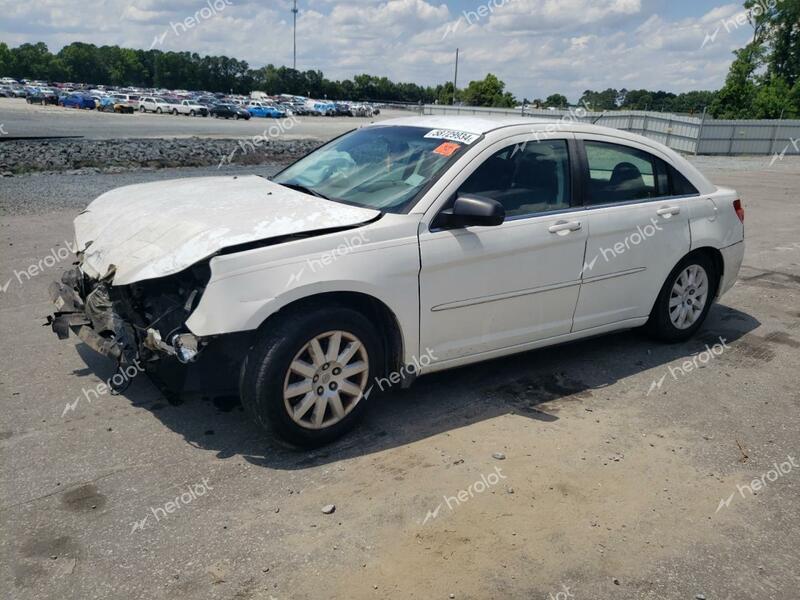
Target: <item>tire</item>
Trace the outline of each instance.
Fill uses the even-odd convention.
[[[190,109],[189,116],[194,117],[196,114],[195,110],[192,109],[191,111]]]
[[[140,106],[139,108],[139,112],[141,113],[145,113],[146,111],[145,107],[144,106]]]
[[[157,107],[155,111],[158,114],[162,114],[162,110],[161,107]]]
[[[670,343],[674,343],[688,340],[699,330],[706,318],[716,295],[719,282],[719,274],[713,262],[706,254],[696,253],[688,256],[680,261],[668,276],[659,294],[645,327],[649,334],[658,339]],[[680,287],[684,287],[684,295],[680,295]],[[697,298],[702,298],[702,303],[698,302]],[[678,284],[679,278],[683,286]],[[683,311],[684,318],[680,318]]]
[[[370,321],[357,311],[337,305],[304,307],[289,314],[260,333],[241,366],[240,389],[241,401],[246,411],[263,429],[297,446],[314,447],[326,444],[341,436],[358,422],[368,406],[368,391],[383,362],[383,347]],[[316,360],[308,349],[315,339],[319,340],[319,347],[325,354],[332,349],[334,331],[341,334],[338,356],[342,357],[355,341],[361,342],[352,356],[343,358],[341,365],[324,356]],[[289,366],[303,362],[310,371],[302,375]],[[296,385],[294,396],[284,398],[285,387]],[[348,377],[342,367],[365,369]],[[294,418],[289,414],[291,409],[299,410],[299,417]],[[311,391],[299,391],[307,386]]]
[[[178,113],[177,109],[173,109],[172,111],[172,115],[177,117]]]
[[[234,120],[239,120],[240,116],[237,112],[234,116]]]

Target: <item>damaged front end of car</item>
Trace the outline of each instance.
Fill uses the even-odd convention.
[[[60,339],[67,339],[71,332],[93,350],[115,361],[119,372],[134,364],[143,368],[163,391],[179,393],[187,390],[192,366],[205,362],[205,355],[214,354],[210,359],[218,368],[220,359],[229,359],[234,366],[243,351],[230,343],[222,351],[223,357],[217,351],[222,344],[214,338],[198,338],[187,328],[186,321],[196,307],[211,276],[208,259],[175,274],[119,286],[112,285],[115,272],[113,265],[101,279],[90,278],[81,268],[82,255],[78,254],[78,262],[50,285],[50,296],[57,310],[46,321]],[[221,389],[232,389],[236,384],[233,376]],[[205,367],[201,365],[197,372],[203,371]]]

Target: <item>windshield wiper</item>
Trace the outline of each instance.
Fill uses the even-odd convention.
[[[329,200],[329,198],[322,194],[308,187],[299,184],[291,183],[280,183],[280,185],[305,193],[324,199]]]

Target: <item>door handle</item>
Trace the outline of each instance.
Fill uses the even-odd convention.
[[[582,226],[581,222],[575,221],[567,222],[569,221],[558,221],[547,229],[550,233],[566,235],[570,232],[580,230]]]
[[[676,206],[666,206],[658,209],[656,213],[660,216],[669,217],[680,213],[680,208]]]

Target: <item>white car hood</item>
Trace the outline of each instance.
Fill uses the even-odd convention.
[[[379,216],[379,211],[329,201],[289,189],[257,175],[181,179],[134,185],[116,189],[99,196],[74,220],[78,250],[84,251],[83,270],[91,277],[104,277],[114,266],[113,284],[120,285],[174,274],[227,247],[286,235],[361,224]]]

